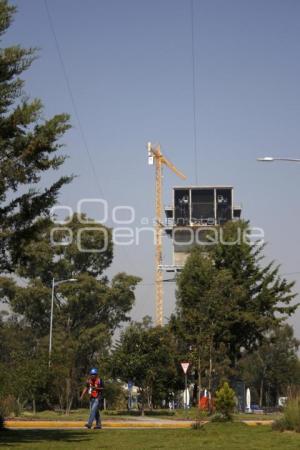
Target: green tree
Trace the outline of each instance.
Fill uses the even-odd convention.
[[[36,408],[36,399],[40,399],[46,387],[48,375],[47,370],[48,365],[47,356],[43,348],[37,347],[37,343],[30,327],[26,327],[22,321],[18,321],[16,316],[12,316],[5,320],[0,322],[0,338],[1,342],[0,363],[0,403],[7,398],[11,399],[10,406],[15,408],[15,410],[7,411],[8,414],[13,413],[20,412],[25,404],[31,401],[34,412]]]
[[[252,353],[244,355],[240,361],[241,374],[246,383],[254,389],[258,396],[260,406],[273,404],[277,404],[279,396],[285,396],[290,397],[299,389],[300,383],[300,362],[297,354],[300,343],[294,336],[293,328],[287,324],[283,324],[268,333],[263,342],[257,350]]]
[[[74,215],[70,220],[69,226],[73,233],[74,240],[66,245],[57,245],[57,236],[54,241],[50,239],[53,228],[63,241],[65,229],[54,224],[46,231],[40,232],[38,241],[30,241],[24,249],[26,263],[16,267],[16,275],[22,276],[26,284],[22,287],[16,277],[0,276],[0,298],[7,303],[24,328],[30,328],[35,340],[34,349],[43,348],[47,353],[51,300],[51,284],[53,276],[57,281],[76,277],[77,283],[67,283],[57,286],[54,311],[53,344],[51,371],[50,377],[61,406],[68,412],[76,398],[80,381],[91,365],[97,365],[107,359],[112,337],[116,329],[121,323],[129,320],[129,314],[134,302],[134,289],[140,278],[122,273],[116,274],[110,282],[103,272],[108,268],[112,260],[111,230],[100,225],[84,216]],[[107,246],[100,252],[82,251],[82,245],[88,250],[103,247],[103,234],[107,236]],[[85,220],[89,221],[88,230],[85,230]],[[82,237],[80,246],[78,245],[80,236]]]
[[[198,399],[204,381],[207,388],[211,391],[213,374],[217,372],[219,376],[230,375],[229,364],[230,360],[229,349],[231,337],[230,330],[232,315],[236,303],[243,294],[240,286],[236,286],[229,270],[224,269],[217,271],[211,259],[204,256],[200,250],[195,249],[191,254],[178,280],[177,301],[177,317],[172,317],[172,323],[176,324],[174,330],[186,344],[186,349],[189,350],[188,355],[197,372],[198,378]]]
[[[236,338],[231,340],[231,351],[232,359],[236,354],[239,358],[241,346],[247,349],[255,348],[264,338],[265,332],[282,323],[296,311],[298,304],[292,304],[296,295],[292,290],[296,282],[290,282],[279,276],[279,266],[272,261],[264,265],[264,252],[265,245],[256,245],[250,240],[251,230],[248,222],[239,221],[237,222],[229,222],[222,228],[223,238],[219,244],[211,247],[211,258],[217,270],[229,270],[236,286],[239,286],[244,293],[238,300],[237,309],[234,313],[231,330],[231,335]],[[233,245],[227,245],[238,241]],[[243,237],[239,240],[239,235]]]
[[[230,388],[228,383],[224,382],[223,386],[221,387],[216,391],[215,398],[216,411],[221,414],[224,418],[226,420],[232,420],[232,414],[234,410],[235,404],[235,395],[234,390]]]
[[[70,181],[71,177],[62,176],[51,185],[44,189],[39,189],[39,183],[44,173],[50,170],[56,170],[63,164],[65,157],[60,153],[61,145],[58,141],[70,127],[68,114],[59,114],[47,120],[43,119],[43,107],[41,101],[37,99],[30,101],[23,92],[24,82],[20,77],[31,65],[36,56],[36,52],[34,48],[25,49],[17,45],[0,49],[0,197],[0,269],[11,271],[15,263],[19,261],[25,245],[29,239],[34,239],[36,235],[44,226],[48,224],[50,208],[55,204],[61,187]],[[11,25],[16,8],[5,0],[0,0],[0,38]]]
[[[191,349],[193,365],[198,372],[198,386],[201,387],[201,373],[208,373],[211,380],[213,370],[219,377],[232,375],[236,373],[238,361],[241,357],[243,350],[251,351],[256,349],[263,340],[266,332],[283,321],[295,311],[298,306],[290,304],[295,296],[292,292],[293,283],[288,283],[285,279],[281,279],[278,272],[280,270],[271,263],[265,266],[262,262],[262,248],[252,245],[244,240],[235,244],[228,244],[235,241],[239,230],[247,234],[248,224],[243,222],[225,224],[223,228],[223,240],[209,248],[204,252],[202,248],[197,247],[193,249],[177,281],[177,304],[176,313],[172,320],[173,328],[179,339],[185,343],[186,347]]]
[[[146,317],[142,322],[133,322],[122,332],[119,340],[112,354],[112,359],[113,375],[126,383],[131,379],[139,389],[141,401],[141,411],[143,415],[146,401],[151,408],[156,402],[158,404],[163,398],[167,398],[168,394],[174,387],[176,380],[175,342],[169,332],[167,327],[152,327],[150,319]]]

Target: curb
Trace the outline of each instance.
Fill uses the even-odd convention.
[[[273,420],[268,420],[254,421],[244,420],[246,421],[241,421],[244,423],[249,426],[253,426],[268,425],[273,425],[271,424],[275,421]]]
[[[150,428],[157,429],[161,428],[166,429],[189,429],[195,421],[174,421],[174,423],[170,422],[160,422],[150,421],[152,422],[142,421],[103,421],[103,428],[137,429],[148,429]],[[7,420],[5,423],[7,429],[79,429],[83,429],[86,422],[82,421],[43,421]],[[273,420],[245,420],[238,422],[251,426],[272,425]],[[202,424],[208,423],[207,421],[203,421]]]
[[[5,422],[6,428],[11,429],[19,428],[26,429],[45,429],[76,428],[83,429],[86,422],[76,421],[25,421],[9,420]],[[170,423],[152,422],[127,422],[104,421],[103,424],[103,428],[145,428],[167,428],[171,429],[178,428],[190,428],[193,422],[175,422],[174,424]]]

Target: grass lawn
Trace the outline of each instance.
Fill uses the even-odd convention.
[[[24,412],[20,418],[23,419],[57,420],[86,420],[88,415],[88,409],[80,408],[82,409],[72,410],[70,415],[66,416],[65,414],[54,411],[42,411],[34,415],[29,412]],[[178,409],[174,411],[162,410],[146,411],[146,416],[163,419],[188,419],[193,420],[198,417],[199,411],[197,408],[192,408],[188,410]],[[280,413],[270,414],[246,414],[242,413],[240,414],[235,414],[234,419],[238,421],[241,420],[277,420],[281,415]],[[134,417],[139,415],[139,411],[133,411],[131,414],[126,411],[102,411],[102,417],[105,419],[127,419],[132,420]],[[209,415],[206,419],[209,420]]]
[[[67,416],[63,413],[55,411],[42,411],[35,414],[35,415],[29,412],[23,412],[19,419],[60,420],[86,420],[88,416],[89,412],[88,408],[81,408],[79,409],[70,411],[72,412]],[[197,415],[196,407],[195,409],[186,411],[184,410],[176,410],[176,412],[168,412],[167,410],[163,410],[145,411],[145,416],[148,417],[163,419],[195,419]],[[127,411],[101,411],[102,418],[107,419],[111,419],[115,420],[122,419],[132,420],[136,417],[140,417],[140,413],[137,411],[133,411],[130,413]]]
[[[209,424],[200,430],[185,429],[167,430],[160,429],[136,430],[109,429],[100,431],[92,430],[11,430],[0,433],[0,446],[8,449],[53,450],[83,450],[87,449],[91,450],[108,449],[119,450],[170,449],[183,450],[187,449],[214,450],[300,450],[300,434],[273,432],[269,426],[250,427],[244,424],[235,423],[231,424]]]

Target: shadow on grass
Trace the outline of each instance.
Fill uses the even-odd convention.
[[[86,431],[68,430],[17,430],[7,429],[0,432],[0,447],[13,447],[17,444],[24,443],[31,443],[55,441],[73,442],[76,443],[78,442],[89,441],[91,438]],[[88,442],[85,447],[88,448]]]

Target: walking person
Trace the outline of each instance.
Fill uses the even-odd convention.
[[[102,427],[101,423],[100,408],[100,404],[102,393],[104,386],[103,380],[98,376],[98,369],[93,367],[90,371],[90,375],[87,381],[80,398],[82,400],[85,394],[88,393],[90,397],[90,415],[88,421],[85,425],[88,429],[91,429],[94,420],[96,421],[96,425],[95,425],[94,429],[101,429]]]

